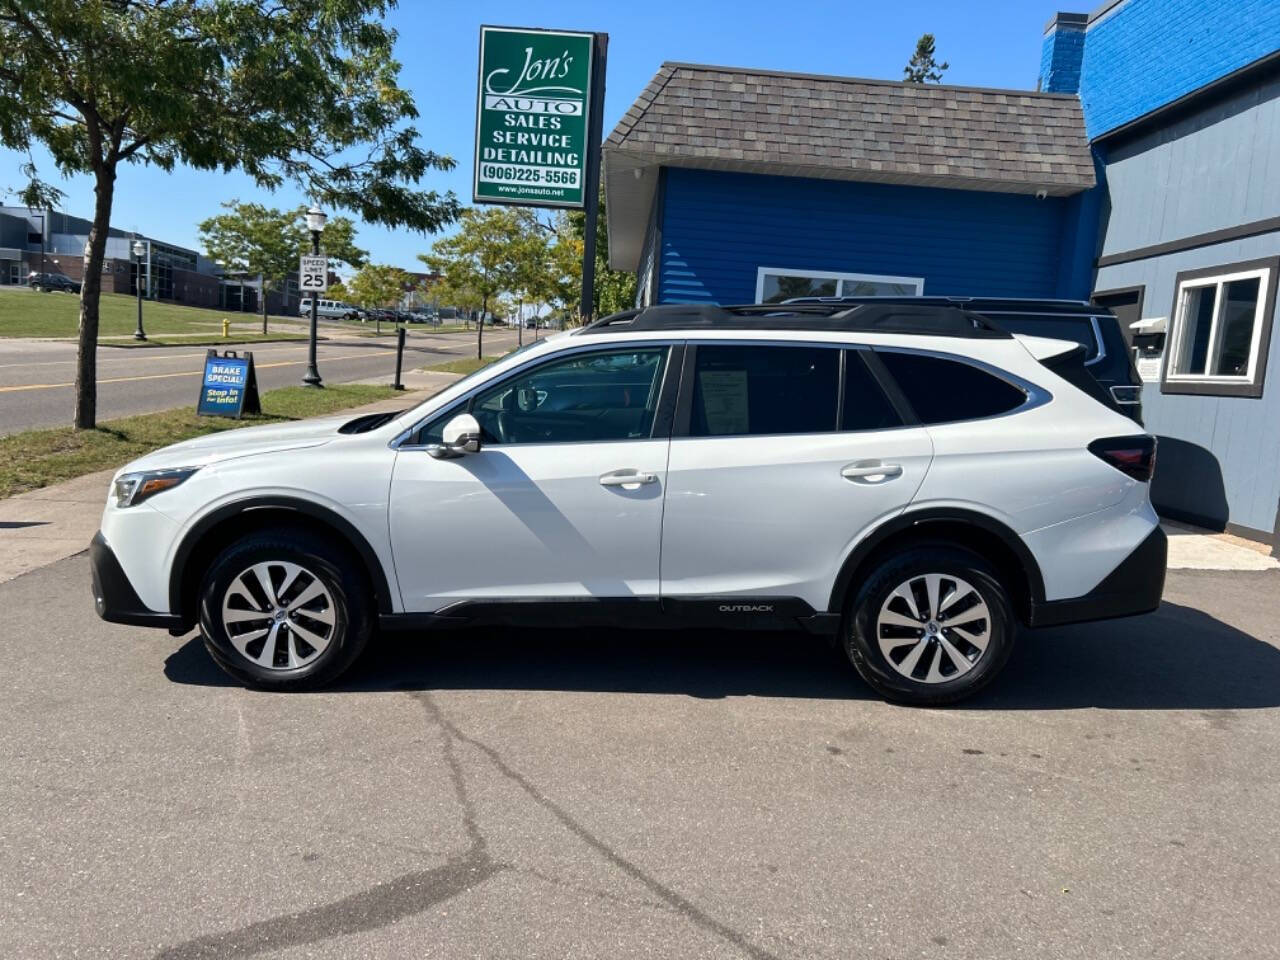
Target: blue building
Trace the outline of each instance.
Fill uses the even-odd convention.
[[[611,266],[638,272],[640,302],[751,302],[806,294],[897,293],[1093,298],[1111,307],[1134,336],[1148,428],[1161,437],[1155,501],[1162,514],[1280,545],[1280,345],[1270,350],[1280,273],[1280,3],[1275,0],[1111,0],[1090,14],[1058,13],[1046,27],[1036,91],[990,90],[665,63],[606,141],[604,154]]]

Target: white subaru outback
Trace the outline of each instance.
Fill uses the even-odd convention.
[[[376,631],[480,624],[669,625],[812,631],[836,637],[863,678],[886,698],[925,705],[956,701],[989,683],[1007,661],[1018,629],[1137,614],[1158,606],[1164,581],[1166,542],[1148,498],[1156,443],[1099,401],[1076,344],[1010,334],[959,307],[871,300],[857,303],[733,307],[663,306],[619,314],[519,350],[406,412],[237,430],[181,443],[134,461],[115,477],[91,556],[97,612],[106,620],[187,632],[197,624],[212,658],[233,677],[261,688],[301,688],[327,683],[349,668]]]

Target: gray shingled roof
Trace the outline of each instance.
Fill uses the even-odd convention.
[[[637,270],[657,179],[656,168],[664,165],[819,178],[866,181],[1031,194],[1043,189],[1050,195],[1070,195],[1094,186],[1094,171],[1079,100],[1073,95],[929,85],[666,62],[605,141],[604,155],[611,265],[616,269]]]
[[[1094,186],[1094,172],[1080,105],[1076,96],[780,73],[666,62],[608,138],[605,152],[648,153],[669,163],[742,169],[767,166],[775,173],[1019,192],[1042,188],[1062,196]]]

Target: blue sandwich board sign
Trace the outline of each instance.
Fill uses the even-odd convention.
[[[221,357],[216,349],[210,349],[207,353],[197,410],[198,415],[231,417],[238,419],[245,413],[257,414],[261,411],[252,353],[247,351],[242,357],[231,351],[226,351]]]

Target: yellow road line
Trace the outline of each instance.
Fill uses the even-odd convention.
[[[96,382],[100,385],[111,383],[139,381],[192,376],[203,376],[203,369],[171,373],[101,379]],[[16,392],[73,387],[75,382],[6,386],[0,387],[0,393]],[[256,369],[263,369],[304,364],[305,359],[254,365]],[[322,358],[325,362],[357,358],[370,358],[377,356],[366,353]]]

